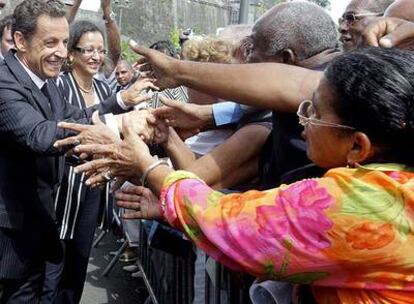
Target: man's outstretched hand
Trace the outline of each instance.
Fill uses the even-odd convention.
[[[135,65],[141,73],[142,77],[152,78],[156,79],[154,84],[161,89],[178,87],[180,84],[177,78],[179,72],[178,71],[179,60],[175,59],[155,50],[153,50],[137,44],[134,40],[130,40],[129,44],[132,50],[144,57],[137,61]]]

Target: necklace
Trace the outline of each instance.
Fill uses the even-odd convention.
[[[78,86],[81,91],[87,94],[89,94],[93,92],[94,91],[94,87],[92,83],[91,87],[88,89],[83,88],[78,82]]]
[[[72,74],[77,85],[82,92],[88,94],[92,93],[94,91],[93,80],[90,86],[90,88],[86,89],[80,85],[80,81],[79,81],[81,79],[74,70],[73,72],[72,70]],[[78,79],[79,77],[79,80]]]

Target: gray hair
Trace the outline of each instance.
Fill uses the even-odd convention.
[[[332,19],[326,11],[317,5],[309,2],[301,1],[278,4],[271,9],[255,24],[256,35],[258,34],[265,44],[267,48],[265,52],[267,56],[275,56],[279,51],[289,48],[294,51],[299,60],[303,60],[313,56],[327,49],[332,49],[337,47],[337,33],[336,26]]]

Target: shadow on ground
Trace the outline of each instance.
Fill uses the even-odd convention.
[[[139,304],[144,303],[147,296],[145,285],[142,279],[130,277],[130,274],[122,270],[122,267],[128,264],[117,262],[107,278],[101,275],[111,258],[108,252],[116,250],[122,245],[118,243],[113,235],[109,233],[104,238],[97,247],[92,249],[91,255],[88,267],[88,272],[82,299],[81,304],[102,304],[106,303],[129,304]]]

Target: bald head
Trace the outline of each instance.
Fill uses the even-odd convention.
[[[295,56],[297,60],[303,60],[315,55],[325,50],[335,48],[337,43],[336,27],[333,21],[326,11],[314,3],[304,2],[289,2],[281,4],[275,6],[266,13],[256,22],[251,36],[252,48],[251,52],[248,58],[250,62],[275,61],[280,61],[281,52],[290,49]]]
[[[379,13],[383,14],[388,7],[395,1],[393,0],[352,0],[347,7],[346,6],[345,12],[366,13],[366,12],[373,13]]]
[[[403,19],[412,22],[414,21],[414,1],[412,0],[398,0],[391,4],[385,12],[384,16],[389,17],[393,17]]]

